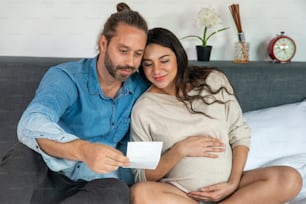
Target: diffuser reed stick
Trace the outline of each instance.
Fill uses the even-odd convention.
[[[242,27],[241,21],[240,17],[239,4],[233,4],[231,5],[230,5],[229,9],[230,9],[232,16],[236,26],[238,33],[242,33],[243,32]]]
[[[240,63],[247,63],[248,61],[248,43],[245,42],[245,36],[242,27],[241,19],[240,15],[239,4],[233,4],[229,6],[230,11],[237,29],[238,34],[238,38],[239,44],[236,45],[241,47],[241,50],[234,51],[236,52],[240,52],[241,54],[238,53],[237,56],[241,56],[237,58],[233,61]]]

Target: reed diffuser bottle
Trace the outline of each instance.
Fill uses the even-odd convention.
[[[230,10],[237,29],[238,35],[238,42],[235,42],[234,53],[234,60],[232,60],[236,63],[248,63],[249,61],[249,49],[250,45],[245,39],[245,35],[242,29],[242,26],[240,17],[239,4],[231,4],[229,8]]]

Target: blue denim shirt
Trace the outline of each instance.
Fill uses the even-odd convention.
[[[61,159],[50,156],[42,151],[36,141],[36,138],[45,138],[54,140],[60,142],[68,142],[79,138],[88,141],[98,143],[103,143],[113,147],[118,148],[119,144],[123,141],[123,147],[125,147],[124,141],[127,141],[130,122],[130,115],[132,107],[136,100],[147,88],[147,84],[141,79],[140,75],[136,72],[124,82],[116,97],[113,99],[104,95],[99,85],[96,65],[97,61],[97,57],[89,59],[85,59],[75,62],[70,62],[58,65],[50,68],[43,77],[37,90],[35,96],[23,114],[19,122],[17,130],[19,140],[27,146],[41,154],[44,160],[50,169],[63,174],[75,181],[80,180],[85,180],[87,181],[99,178],[114,177],[121,177],[118,173],[118,171],[107,174],[98,174],[93,172],[84,162]],[[126,180],[129,178],[121,178]]]

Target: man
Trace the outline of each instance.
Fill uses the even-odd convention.
[[[107,203],[118,204],[129,203],[129,187],[122,181],[127,179],[119,168],[128,166],[129,162],[128,158],[119,150],[121,142],[126,140],[128,135],[130,111],[135,101],[147,87],[136,71],[140,64],[146,42],[147,26],[146,22],[138,12],[132,11],[124,2],[117,5],[118,12],[111,15],[106,22],[98,41],[99,49],[99,55],[94,58],[73,62],[66,63],[50,68],[41,81],[34,98],[25,111],[18,125],[18,138],[23,143],[40,154],[48,168],[45,174],[36,175],[39,179],[32,195],[28,195],[32,203]]]

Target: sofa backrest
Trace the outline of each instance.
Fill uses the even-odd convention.
[[[224,71],[230,80],[236,92],[242,108],[244,112],[257,109],[300,101],[306,98],[306,62],[295,62],[288,64],[273,64],[269,62],[251,62],[247,64],[237,64],[227,61],[219,61],[205,62],[191,61],[192,64],[196,64],[202,66],[212,66],[217,67]],[[49,67],[65,62],[79,60],[75,58],[52,58],[30,57],[10,57],[0,56],[0,91],[1,95],[0,100],[0,158],[4,155],[13,144],[17,142],[16,130],[18,122],[24,110],[34,96],[37,87],[43,75]]]
[[[201,66],[211,66],[223,70],[228,77],[235,90],[243,112],[281,105],[301,101],[306,98],[306,62],[294,62],[282,64],[274,63],[267,61],[262,61],[258,62],[252,61],[246,64],[238,64],[228,61],[216,61],[206,62],[192,61],[189,63]]]
[[[77,59],[57,58],[24,57],[8,57],[0,56],[0,91],[1,95],[0,100],[0,159],[17,140],[16,130],[17,128],[17,124],[24,110],[33,97],[41,78],[49,67],[66,61],[75,60]]]

